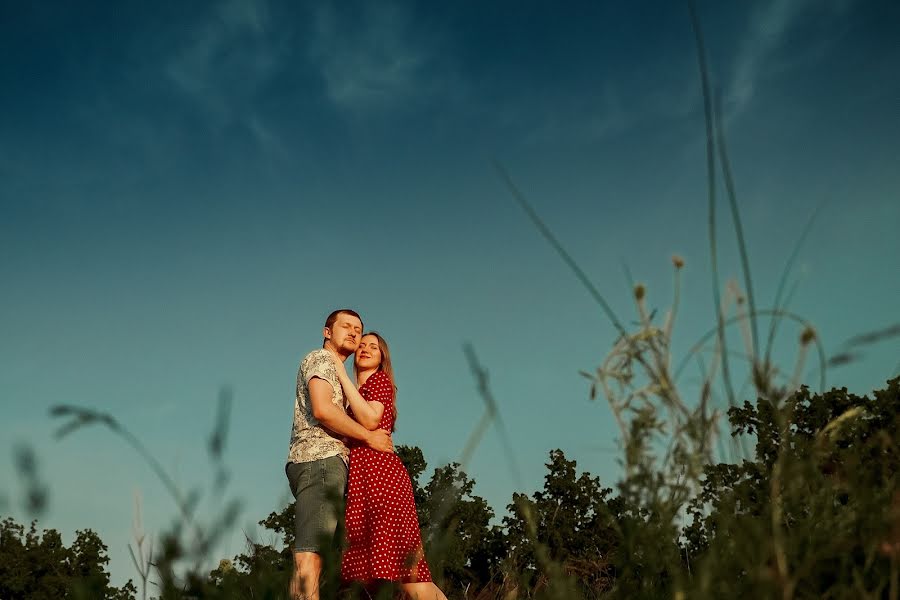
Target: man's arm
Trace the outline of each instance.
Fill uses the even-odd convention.
[[[393,446],[389,432],[382,429],[370,431],[352,419],[332,402],[333,387],[330,383],[318,377],[314,377],[309,380],[308,387],[313,416],[322,424],[329,429],[339,434],[361,441],[373,449],[384,452],[393,452]]]

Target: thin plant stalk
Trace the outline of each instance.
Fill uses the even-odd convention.
[[[692,356],[699,352],[710,338],[718,333],[718,327],[706,332],[691,348],[678,366],[675,371],[675,379],[678,379]],[[824,349],[818,334],[813,341],[816,345],[819,358],[819,372],[820,382],[819,386],[821,391],[825,391],[827,361]],[[784,310],[766,309],[757,311],[757,315],[764,315],[777,316],[795,321],[807,328],[813,327],[810,322],[795,314]],[[732,317],[725,322],[726,327],[738,322],[739,317]]]
[[[773,307],[777,310],[786,308],[790,298],[793,294],[792,292],[785,298],[784,305],[781,304],[789,274],[802,246],[810,232],[815,221],[822,207],[821,203],[813,212],[803,229],[795,244],[782,272],[776,292]],[[779,319],[771,319],[765,350],[765,354],[763,362],[766,369],[770,363],[772,350],[777,328],[779,323]]]
[[[755,356],[759,349],[757,324],[755,316],[756,310],[748,254],[736,196],[735,186],[726,145],[720,95],[716,102],[716,110],[714,110],[714,124],[720,164],[722,168],[724,181],[731,211],[735,233],[741,261],[749,309],[749,319],[751,331],[752,347],[751,355]],[[754,358],[754,370],[756,366]]]
[[[703,100],[706,129],[707,180],[708,196],[708,224],[711,266],[712,289],[717,322],[718,343],[723,353],[727,351],[724,321],[720,297],[716,234],[716,197],[715,150],[713,111],[709,80],[709,72],[706,60],[705,45],[694,1],[689,1],[688,6],[695,37]],[[730,406],[735,406],[736,402],[727,360],[722,360],[723,382]]]
[[[600,306],[610,321],[621,335],[625,335],[625,328],[606,300],[582,269],[566,250],[543,221],[512,180],[508,173],[499,162],[495,161],[494,167],[516,201],[548,243],[552,246]]]

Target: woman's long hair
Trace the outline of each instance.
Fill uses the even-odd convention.
[[[383,371],[388,377],[394,393],[394,413],[395,421],[397,415],[396,398],[398,389],[395,383],[394,374],[391,361],[389,346],[383,337],[378,333],[374,331],[364,333],[361,338],[367,336],[373,336],[377,339],[381,355],[381,362],[377,370]],[[359,371],[354,362],[355,375],[358,377]]]

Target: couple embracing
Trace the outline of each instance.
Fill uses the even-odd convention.
[[[423,550],[411,481],[403,464],[394,452],[391,436],[396,416],[394,376],[387,344],[377,332],[365,333],[360,316],[350,309],[339,309],[328,315],[323,330],[323,347],[310,353],[302,360],[297,377],[293,424],[286,472],[295,501],[294,571],[290,591],[292,599],[318,600],[323,556],[342,546],[341,577],[344,582],[358,582],[367,587],[386,582],[397,582],[404,593],[412,599],[447,600],[443,593],[433,584]],[[354,378],[348,374],[343,362],[354,354]],[[345,522],[346,540],[339,539],[339,521]]]

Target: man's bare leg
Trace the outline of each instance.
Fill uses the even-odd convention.
[[[406,595],[413,600],[447,600],[447,598],[435,584],[431,582],[419,582],[415,583],[407,583],[401,584],[401,588]]]
[[[298,552],[294,551],[294,568],[290,586],[290,600],[319,600],[319,584],[322,568],[322,560],[319,554],[312,552]]]

